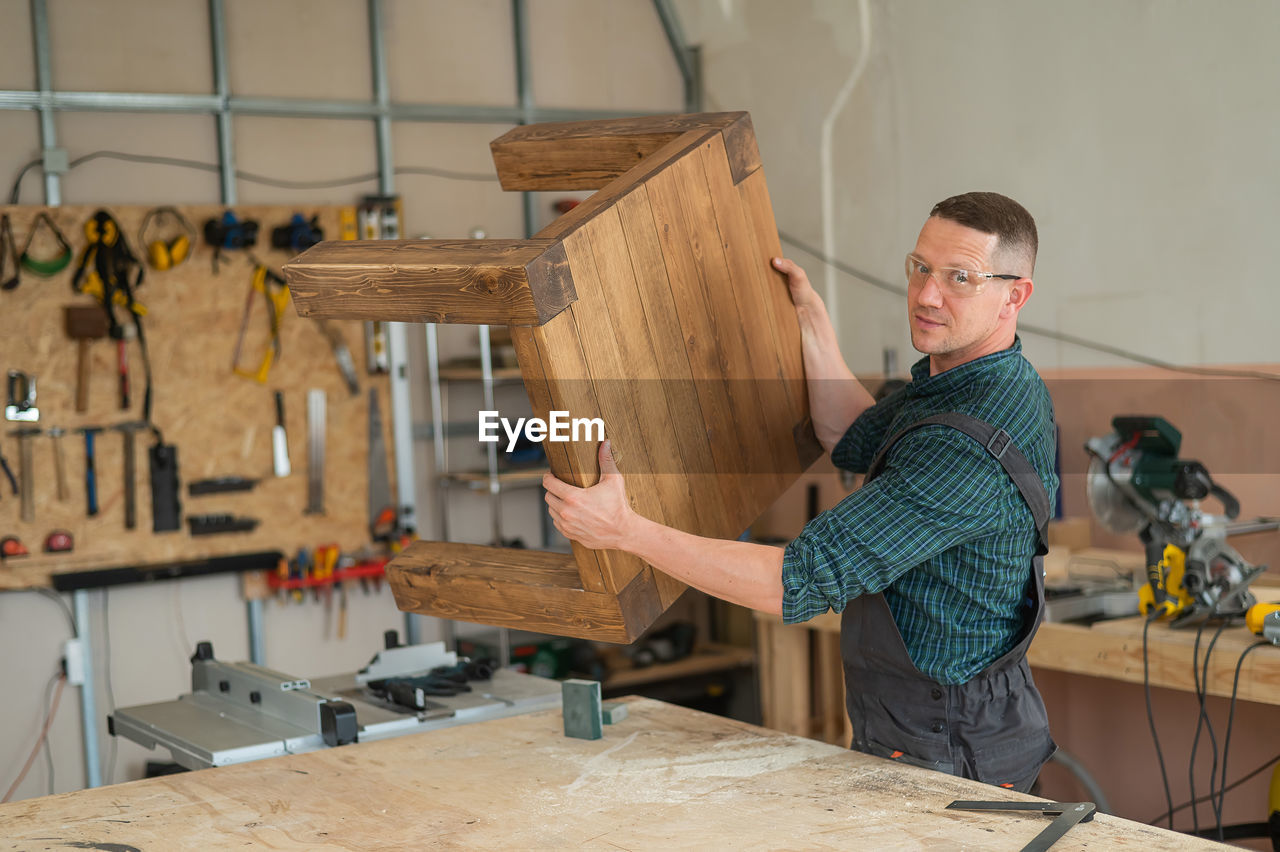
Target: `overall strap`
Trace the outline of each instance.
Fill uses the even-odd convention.
[[[977,441],[999,462],[1012,480],[1031,511],[1039,538],[1037,555],[1044,555],[1048,550],[1047,528],[1052,513],[1050,499],[1042,481],[1032,465],[1016,446],[1007,432],[973,416],[957,412],[944,412],[923,418],[899,430],[887,440],[870,464],[864,481],[869,482],[881,473],[893,446],[908,433],[923,426],[940,425],[956,429]]]

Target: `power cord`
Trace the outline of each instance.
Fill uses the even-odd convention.
[[[38,738],[26,762],[17,777],[2,798],[0,803],[7,803],[25,778],[47,738],[51,724],[56,714],[63,689],[66,683],[66,674],[60,671],[54,675],[57,682],[57,688],[54,694],[51,709],[46,715]]]
[[[1209,799],[1217,824],[1221,825],[1221,814],[1215,794],[1216,780],[1218,769],[1218,747],[1213,727],[1207,711],[1207,692],[1209,667],[1212,651],[1229,620],[1224,618],[1209,643],[1203,659],[1203,673],[1202,673],[1199,650],[1202,637],[1207,620],[1198,624],[1192,659],[1193,666],[1194,690],[1199,706],[1199,712],[1188,765],[1189,791],[1194,803],[1196,797],[1194,770],[1201,730],[1207,727],[1213,758],[1210,775]],[[1193,803],[1192,808],[1193,825],[1195,832],[1199,833],[1198,809]]]
[[[150,155],[142,155],[106,150],[99,150],[71,160],[68,165],[68,170],[98,159],[110,159],[136,163],[166,165],[216,173],[221,172],[218,165],[188,159]],[[318,181],[295,181],[274,178],[237,169],[234,173],[236,178],[247,182],[287,189],[319,189],[340,187],[377,180],[381,176],[377,172]],[[398,175],[426,175],[454,180],[496,182],[499,178],[494,174],[466,172],[440,168],[416,166],[396,167],[393,172]],[[11,189],[9,204],[19,204],[21,183],[28,171],[42,164],[43,160],[37,159],[25,164],[19,171]]]
[[[1234,781],[1222,789],[1220,793],[1230,792],[1260,774],[1280,761],[1279,753],[1250,772]],[[1175,814],[1193,805],[1206,801],[1211,797],[1207,794],[1193,801],[1189,800],[1172,809]],[[1144,822],[1149,825],[1154,825],[1164,820],[1169,816],[1169,812],[1164,812]]]
[[[1150,729],[1158,760],[1165,795],[1168,808],[1168,828],[1173,831],[1173,807],[1167,773],[1153,715],[1149,671],[1148,632],[1151,623],[1159,617],[1159,610],[1154,610],[1145,620],[1143,631],[1143,682],[1146,704],[1146,711]]]
[[[1128,350],[1039,326],[1018,322],[1019,331],[1107,354],[1130,361],[1171,371],[1200,375],[1260,379],[1280,382],[1280,374],[1249,370],[1224,369],[1205,367],[1183,366],[1139,354]],[[906,288],[891,283],[824,254],[816,248],[784,232],[779,231],[780,239],[829,266],[876,288],[905,298],[907,294]]]
[[[1235,667],[1228,719],[1224,741],[1221,776],[1224,786],[1226,777],[1230,742],[1234,720],[1240,675],[1245,658],[1253,651],[1261,647],[1273,644],[1266,640],[1261,640],[1243,649]],[[1217,810],[1220,816],[1223,805],[1226,790],[1221,788],[1218,795],[1218,803]],[[1218,826],[1218,837],[1221,842],[1223,838],[1223,828],[1219,817]]]

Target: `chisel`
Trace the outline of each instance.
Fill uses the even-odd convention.
[[[274,475],[278,477],[286,477],[290,475],[291,471],[285,425],[283,392],[275,391],[275,398],[277,421],[272,434],[273,460]]]
[[[47,432],[48,436],[53,440],[56,482],[57,490],[57,497],[60,502],[65,502],[69,497],[69,489],[67,484],[65,459],[62,444],[62,437],[67,431],[60,427],[51,427]]]

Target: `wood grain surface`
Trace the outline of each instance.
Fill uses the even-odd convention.
[[[86,848],[129,850],[291,849],[348,850],[451,848],[508,849],[766,849],[899,848],[1019,850],[1050,823],[1043,815],[946,811],[953,800],[1031,801],[1032,797],[647,699],[627,699],[628,715],[594,742],[564,737],[560,710],[554,710],[234,766],[209,769],[0,806],[1,849]],[[1093,821],[1072,827],[1053,849],[1185,850],[1218,848],[1207,841],[1100,814]]]
[[[529,240],[321,244],[287,268],[299,310],[330,316],[508,324],[534,416],[549,421],[552,411],[603,421],[633,506],[642,516],[694,534],[735,539],[817,458],[819,448],[810,423],[797,321],[784,278],[769,263],[781,250],[748,114],[718,113],[524,126],[513,130],[491,144],[496,165],[507,189],[599,189]],[[553,592],[536,580],[541,558],[516,550],[502,565],[529,564],[528,577],[513,574],[480,549],[465,581],[460,566],[441,573],[424,545],[388,566],[402,609],[455,618],[464,610],[488,623],[526,627],[549,622],[548,600],[567,601],[561,632],[616,641],[620,613],[624,635],[635,636],[684,592],[686,586],[627,553],[572,549],[580,579]],[[599,480],[598,448],[595,439],[545,445],[552,474],[581,487]],[[557,555],[557,571],[570,564]]]
[[[510,191],[566,191],[602,188],[683,134],[711,130],[724,134],[729,147],[735,181],[759,167],[759,156],[749,115],[742,111],[535,124],[517,127],[492,142],[490,147],[503,189]]]
[[[573,283],[562,246],[551,240],[386,240],[367,242],[325,242],[308,249],[283,267],[300,316],[380,319],[393,315],[406,322],[535,325],[545,322],[569,305],[575,298]]]

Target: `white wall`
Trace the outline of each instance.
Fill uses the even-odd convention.
[[[897,284],[902,262],[933,202],[975,188],[1003,192],[1021,201],[1037,218],[1042,241],[1036,289],[1022,320],[1177,363],[1213,364],[1280,361],[1274,332],[1280,297],[1269,256],[1277,223],[1275,192],[1280,178],[1280,67],[1272,44],[1280,25],[1280,6],[1267,0],[1208,3],[1195,0],[1015,0],[870,0],[871,51],[867,69],[835,124],[835,229],[837,258]],[[818,143],[822,118],[858,58],[861,31],[856,0],[678,0],[688,39],[702,44],[708,107],[751,109],[780,228],[816,246],[821,237]],[[840,276],[838,294],[841,343],[854,371],[879,371],[882,347],[897,347],[902,368],[914,360],[901,299]],[[1116,358],[1023,334],[1027,354],[1039,368],[1119,364]],[[816,281],[824,278],[820,262],[791,249]]]
[[[649,0],[539,0],[529,4],[534,102],[542,106],[678,112],[682,106],[682,83]],[[237,579],[227,576],[113,589],[90,594],[97,646],[99,715],[109,710],[104,633],[109,627],[112,691],[119,706],[174,699],[189,688],[189,657],[194,642],[210,638],[220,659],[248,658],[245,612]],[[49,0],[53,87],[59,90],[211,93],[213,82],[204,1],[128,0],[99,4]],[[348,0],[226,0],[231,92],[239,95],[371,99],[366,4]],[[384,7],[389,81],[396,102],[516,105],[516,90],[509,0],[387,0]],[[32,593],[0,593],[0,673],[7,699],[0,704],[0,785],[12,783],[38,734],[46,686],[69,630],[54,604]],[[247,171],[294,180],[320,180],[372,173],[377,166],[372,122],[244,117],[232,122],[237,167]],[[353,593],[346,641],[325,638],[323,606],[267,603],[265,641],[267,666],[297,675],[316,676],[358,668],[381,646],[382,631],[404,624],[386,586],[377,594]],[[481,226],[493,237],[524,236],[519,196],[503,193],[497,185],[406,174],[395,182],[405,204],[404,234],[457,238]],[[59,144],[74,157],[100,148],[217,162],[215,122],[212,116],[68,113],[55,115]],[[63,179],[63,203],[206,203],[219,201],[216,173],[100,160],[76,169]],[[510,128],[502,125],[399,123],[392,126],[395,165],[493,172],[487,143]],[[26,0],[0,0],[0,90],[31,90],[35,77]],[[57,792],[78,789],[85,782],[77,689],[66,688],[51,734]],[[41,151],[36,113],[0,110],[0,178],[7,193],[13,174]],[[371,180],[342,189],[286,191],[239,180],[239,202],[292,204],[351,203],[377,187]],[[536,490],[503,497],[508,531],[538,544],[540,504]],[[455,535],[465,540],[488,540],[487,498],[459,494],[451,512]],[[418,443],[420,531],[432,537],[435,515],[430,444]],[[139,778],[145,759],[168,760],[168,755],[120,742],[114,781]],[[443,328],[445,356],[475,350],[474,328]],[[46,793],[47,771],[41,756],[14,799]],[[22,202],[41,204],[41,177],[34,171],[22,183]],[[425,364],[420,335],[410,336],[415,365]],[[512,409],[528,405],[518,388],[503,398]],[[417,420],[429,419],[421,392],[413,406]],[[441,625],[429,619],[425,639],[439,635]],[[454,400],[454,416],[469,403],[464,392]],[[547,199],[540,199],[539,217],[552,219]],[[102,728],[104,763],[111,741]],[[421,391],[425,368],[412,377]],[[17,512],[8,499],[0,510]]]

